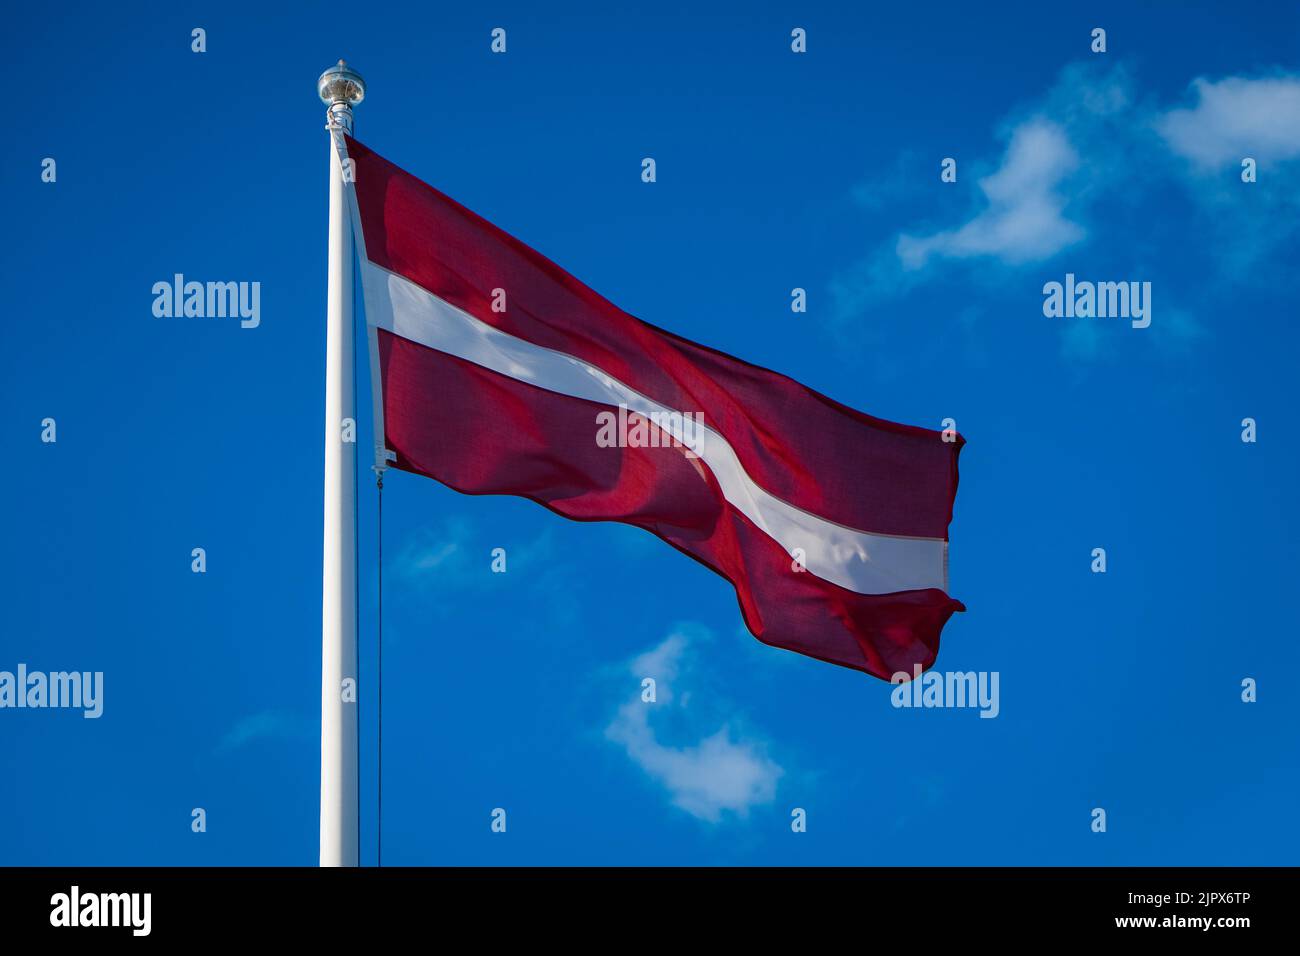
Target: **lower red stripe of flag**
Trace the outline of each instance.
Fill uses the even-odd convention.
[[[934,588],[886,594],[861,594],[841,587],[806,570],[796,570],[790,553],[727,501],[708,467],[675,447],[601,447],[596,443],[597,413],[616,409],[533,386],[379,329],[378,333],[386,440],[399,468],[425,475],[467,494],[510,494],[535,500],[563,516],[579,520],[613,520],[644,528],[728,579],[734,585],[748,629],[762,642],[886,678],[934,663],[944,623],[963,605]],[[646,586],[659,600],[664,583],[656,580]]]

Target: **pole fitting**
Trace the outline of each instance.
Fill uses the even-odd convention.
[[[338,130],[351,134],[353,126],[352,107],[364,99],[366,88],[365,82],[361,75],[340,59],[338,63],[322,73],[318,80],[318,95],[327,106],[327,129]]]

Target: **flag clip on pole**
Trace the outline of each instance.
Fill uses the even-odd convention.
[[[352,268],[352,231],[340,149],[343,132],[352,132],[352,107],[364,99],[365,85],[362,77],[341,60],[318,78],[318,94],[327,105],[327,129],[330,135],[330,166],[324,452],[324,489],[320,825],[320,866],[356,866],[359,862],[359,804],[358,789],[356,572],[355,559],[355,442],[344,442],[343,420],[355,418],[354,346]]]

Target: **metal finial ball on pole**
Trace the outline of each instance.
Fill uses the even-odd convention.
[[[327,116],[331,128],[339,126],[350,132],[352,128],[352,117],[351,108],[363,101],[366,89],[365,81],[360,74],[347,65],[341,58],[337,64],[324,71],[318,79],[317,88],[320,99],[328,105]]]

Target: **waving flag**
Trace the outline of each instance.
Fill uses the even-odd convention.
[[[535,251],[347,136],[356,235],[376,383],[376,430],[394,467],[430,477],[466,494],[509,494],[529,498],[570,519],[619,521],[646,529],[733,583],[747,627],[760,641],[885,678],[934,663],[942,626],[962,605],[947,595],[947,536],[957,484],[961,438],[945,442],[939,432],[887,422],[855,411],[782,376],[676,336],[628,315]]]

